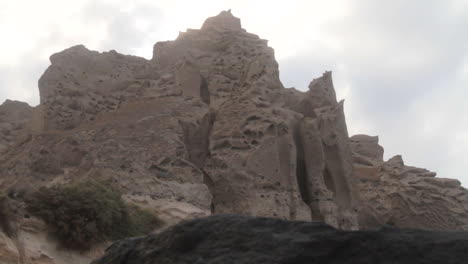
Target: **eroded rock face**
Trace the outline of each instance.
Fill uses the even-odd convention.
[[[60,264],[64,263],[71,264],[88,264],[93,260],[101,256],[108,245],[107,243],[97,245],[90,250],[82,252],[77,252],[70,250],[64,250],[60,243],[48,235],[46,225],[38,219],[32,218],[24,219],[20,219],[14,224],[17,229],[15,236],[10,237],[0,232],[0,263],[5,264]]]
[[[336,103],[330,72],[313,81],[307,93],[284,88],[279,79],[279,73],[273,50],[266,41],[242,29],[240,20],[226,10],[207,20],[200,30],[189,29],[173,41],[156,43],[152,60],[118,54],[114,51],[99,53],[78,45],[50,56],[51,64],[39,81],[40,105],[35,108],[19,103],[7,102],[0,107],[0,125],[2,129],[0,165],[0,189],[17,199],[17,194],[31,192],[42,186],[49,186],[90,179],[108,182],[120,186],[126,201],[154,211],[168,226],[183,220],[214,214],[224,213],[306,220],[319,219],[342,229],[357,229],[357,194],[352,182],[352,170],[342,103]],[[53,243],[34,251],[47,231],[42,230],[33,235],[22,231],[15,245],[8,238],[1,248],[12,261],[22,258],[28,263],[63,263],[61,255],[52,249]],[[77,263],[88,257],[82,253],[71,252]]]
[[[0,106],[0,154],[2,154],[15,145],[15,144],[20,143],[25,141],[29,135],[31,118],[32,116],[33,108],[26,103],[15,101],[7,100],[2,104]]]
[[[435,232],[411,230],[400,230],[388,227],[373,231],[340,231],[319,222],[297,222],[266,218],[253,218],[228,215],[226,216],[215,216],[189,221],[173,227],[161,233],[117,242],[108,249],[104,257],[91,263],[94,264],[128,264],[151,263],[172,264],[195,263],[234,263],[238,264],[285,263],[295,264],[314,263],[363,263],[399,263],[403,264],[436,263],[465,263],[467,256],[468,232]]]
[[[362,135],[350,137],[354,160],[354,174],[358,181],[363,208],[361,214],[361,228],[375,228],[387,224],[399,227],[444,230],[468,230],[468,191],[460,185],[459,180],[440,178],[436,178],[436,174],[425,169],[418,168],[405,165],[401,156],[395,156],[384,163],[383,156],[383,149],[378,143],[378,138]]]
[[[242,28],[240,20],[225,10],[217,16],[207,19],[200,30],[190,29],[180,34],[176,40],[155,43],[151,60],[119,54],[114,51],[99,53],[78,45],[50,56],[51,64],[39,81],[40,105],[34,108],[15,102],[6,102],[0,108],[0,190],[14,195],[33,191],[38,188],[90,179],[111,183],[120,187],[126,201],[153,210],[169,226],[182,220],[215,214],[228,213],[296,220],[321,220],[339,229],[356,229],[384,223],[418,227],[417,223],[427,223],[431,214],[450,220],[439,220],[441,228],[461,228],[465,223],[458,218],[464,217],[463,204],[446,211],[436,208],[452,203],[438,202],[425,215],[402,205],[415,191],[399,187],[403,183],[420,189],[421,206],[429,204],[432,188],[436,188],[442,200],[465,199],[464,190],[455,182],[433,178],[429,171],[409,169],[396,158],[383,163],[383,151],[375,137],[359,136],[348,139],[343,101],[337,102],[330,71],[312,81],[307,92],[284,88],[279,79],[279,72],[273,49],[264,40]],[[409,214],[417,215],[410,221],[402,216]],[[365,201],[364,206],[360,204],[360,191]],[[407,197],[402,200],[386,194]],[[419,227],[437,227],[428,223]]]
[[[358,226],[355,209],[358,205],[358,198],[352,174],[352,163],[348,140],[348,136],[343,107],[343,101],[337,103],[330,72],[326,72],[321,78],[313,80],[309,86],[309,91],[291,108],[304,115],[299,123],[295,141],[298,148],[298,163],[296,173],[301,189],[302,196],[311,209],[314,220],[321,220],[333,225],[349,229]]]
[[[10,150],[8,157],[26,157],[21,161],[5,158],[0,167],[5,179],[4,188],[15,189],[20,188],[33,189],[43,185],[58,184],[89,178],[118,182],[122,189],[135,201],[151,198],[165,204],[185,203],[184,208],[196,207],[196,216],[217,213],[234,213],[259,216],[270,216],[288,219],[321,219],[337,227],[348,229],[357,229],[357,195],[352,179],[352,168],[342,102],[337,103],[330,72],[312,82],[307,93],[285,89],[279,79],[279,73],[273,49],[267,46],[267,41],[242,29],[240,20],[225,10],[217,16],[208,18],[200,30],[191,29],[179,35],[176,40],[154,44],[154,58],[150,60],[118,54],[114,51],[102,53],[88,50],[81,44],[50,56],[51,64],[39,81],[41,104],[37,112],[43,119],[41,131],[33,136],[22,148]],[[27,178],[27,184],[16,182],[18,178]]]
[[[60,129],[71,129],[81,125],[85,121],[93,121],[99,113],[115,111],[125,101],[145,96],[143,87],[157,85],[157,79],[150,76],[147,70],[150,66],[147,60],[138,57],[121,55],[114,51],[100,53],[86,49],[83,45],[78,45],[55,54],[50,57],[51,64],[39,80],[40,101],[42,108],[45,130]]]

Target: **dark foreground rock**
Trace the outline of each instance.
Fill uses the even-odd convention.
[[[172,227],[161,233],[139,238],[128,239],[116,243],[107,250],[106,255],[91,264],[109,264],[192,263],[299,263],[447,263],[465,263],[468,258],[468,232],[426,231],[386,227],[372,231],[340,231],[320,222],[298,222],[267,218],[258,218],[227,215],[218,215],[184,222]]]

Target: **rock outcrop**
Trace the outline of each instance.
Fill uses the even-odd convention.
[[[287,263],[292,264],[319,263],[323,264],[332,263],[377,263],[421,264],[438,263],[463,264],[468,256],[466,249],[468,245],[468,232],[435,232],[412,230],[401,230],[387,227],[374,231],[340,231],[319,222],[297,222],[266,218],[253,218],[228,215],[224,216],[220,215],[190,221],[177,225],[161,233],[121,241],[110,247],[104,257],[92,263],[95,264],[132,264],[151,263],[166,264],[201,263]]]
[[[30,128],[30,123],[32,116],[33,108],[26,103],[15,101],[7,100],[2,104],[0,106],[0,155],[7,151],[7,149],[14,147],[16,144],[20,144],[26,140],[31,135],[29,134]]]
[[[267,41],[243,29],[240,20],[225,10],[217,16],[208,18],[200,30],[190,29],[181,33],[176,40],[155,43],[151,60],[120,54],[114,51],[100,53],[79,45],[50,56],[51,64],[39,80],[40,105],[33,108],[23,103],[7,101],[0,108],[0,190],[21,204],[22,195],[44,186],[52,186],[92,179],[118,185],[126,201],[154,211],[169,226],[182,220],[215,214],[232,213],[250,216],[261,216],[292,220],[319,220],[340,229],[353,230],[388,224],[399,226],[444,229],[463,229],[466,225],[466,198],[468,194],[456,181],[434,178],[430,172],[405,166],[397,158],[383,163],[383,150],[377,143],[377,139],[365,136],[348,137],[343,101],[337,101],[330,71],[312,81],[307,92],[284,88],[279,78],[279,72],[273,49],[267,45]],[[24,253],[37,245],[23,240]],[[5,242],[0,251],[13,245]],[[29,216],[18,214],[18,221]],[[53,259],[52,254],[43,253]]]
[[[401,156],[395,156],[384,163],[383,156],[383,149],[378,143],[378,138],[362,135],[357,135],[350,138],[350,144],[353,151],[354,165],[354,173],[359,186],[363,209],[360,214],[361,218],[360,224],[362,228],[375,228],[385,224],[400,227],[439,230],[468,230],[468,191],[461,186],[458,180],[435,177],[436,173],[423,169],[405,165]]]
[[[16,236],[8,236],[0,231],[0,263],[5,264],[82,264],[88,264],[95,259],[103,255],[105,249],[108,244],[106,243],[94,246],[93,249],[85,252],[79,252],[65,249],[59,242],[49,235],[47,226],[40,220],[33,218],[23,218],[18,220],[15,224],[16,232]]]
[[[273,49],[267,46],[267,41],[242,29],[240,20],[227,11],[223,11],[218,16],[207,19],[201,29],[184,32],[174,41],[156,43],[152,60],[118,54],[114,51],[101,53],[87,50],[82,44],[50,56],[51,65],[39,80],[41,103],[36,112],[42,118],[41,129],[20,148],[11,148],[2,159],[3,189],[33,189],[43,185],[57,184],[89,178],[118,182],[131,201],[156,201],[158,208],[172,204],[175,212],[180,208],[190,208],[190,214],[201,216],[216,213],[235,213],[247,215],[280,217],[284,219],[323,220],[334,226],[347,229],[358,229],[357,214],[358,196],[352,178],[352,164],[342,102],[337,103],[330,72],[313,81],[306,93],[284,88],[280,80]],[[14,157],[24,157],[20,162]]]
[[[50,56],[51,64],[39,81],[40,105],[34,108],[19,103],[7,102],[0,108],[2,129],[0,167],[1,178],[0,189],[9,194],[12,199],[21,200],[21,195],[43,187],[89,179],[108,182],[120,187],[126,201],[155,211],[168,226],[184,219],[222,213],[275,217],[285,219],[322,220],[338,228],[358,229],[358,194],[352,178],[352,163],[342,102],[336,102],[330,71],[312,82],[307,93],[284,88],[279,79],[279,72],[273,49],[267,46],[267,41],[245,31],[241,26],[240,20],[226,10],[217,16],[207,19],[200,30],[190,29],[180,34],[176,40],[156,43],[152,60],[119,54],[114,51],[101,53],[89,50],[80,44]],[[24,247],[35,247],[26,243]]]

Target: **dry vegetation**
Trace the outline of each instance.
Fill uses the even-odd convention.
[[[150,212],[137,207],[125,204],[121,198],[121,193],[116,189],[104,184],[93,182],[84,182],[75,185],[59,186],[48,188],[42,188],[30,196],[27,200],[27,209],[33,214],[43,219],[52,229],[54,234],[66,247],[80,249],[86,249],[95,243],[107,240],[115,240],[127,237],[142,235],[151,231],[157,226],[158,222],[157,218]]]

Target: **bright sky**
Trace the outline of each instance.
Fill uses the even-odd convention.
[[[468,43],[468,0],[399,0],[387,1],[365,0],[344,0],[234,1],[208,0],[189,1],[167,0],[72,0],[0,0],[0,31],[3,35],[0,44],[0,103],[8,98],[25,101],[35,106],[39,101],[37,81],[48,65],[48,56],[76,44],[83,44],[90,49],[105,51],[113,49],[125,54],[130,54],[151,58],[153,44],[158,41],[170,40],[188,28],[199,28],[207,17],[218,14],[222,10],[232,9],[233,14],[241,18],[243,27],[249,31],[269,40],[269,45],[273,47],[280,65],[281,78],[285,86],[305,90],[309,82],[326,70],[332,70],[338,97],[346,99],[345,108],[350,134],[363,133],[380,136],[381,143],[385,148],[385,158],[401,153],[406,164],[427,168],[437,172],[440,177],[457,178],[468,187],[468,173],[464,165],[468,152]]]

